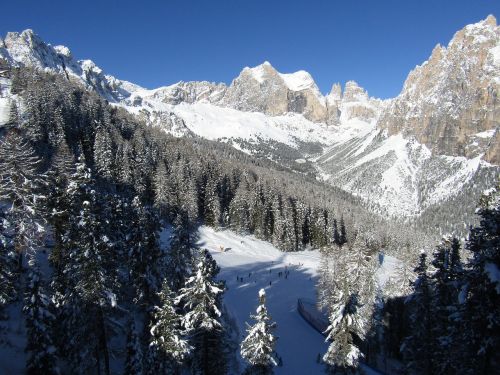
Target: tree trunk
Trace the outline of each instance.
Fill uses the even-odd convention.
[[[104,359],[105,373],[106,375],[110,375],[109,356],[105,326],[104,321],[104,316],[102,311],[102,307],[99,306],[98,309],[99,331],[100,329],[100,346],[103,353]]]

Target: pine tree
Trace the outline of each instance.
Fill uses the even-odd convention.
[[[3,210],[0,206],[0,318],[2,317],[3,307],[8,303],[13,300],[16,295],[15,280],[16,282],[16,259],[12,243],[8,233],[10,228],[10,224],[6,218]]]
[[[149,305],[154,302],[154,296],[160,288],[161,284],[160,278],[163,272],[163,264],[162,266],[163,255],[159,243],[159,237],[160,225],[158,217],[156,216],[151,207],[143,205],[137,195],[132,201],[133,220],[128,237],[127,245],[129,266],[131,280],[136,292],[136,300]]]
[[[431,341],[426,344],[429,346],[433,363],[432,367],[440,370],[441,374],[452,374],[450,359],[450,355],[452,343],[450,339],[449,332],[451,324],[450,317],[450,312],[454,303],[452,285],[450,285],[450,250],[448,240],[444,243],[437,247],[432,264],[436,270],[431,277],[432,287],[432,302],[431,306],[432,314],[432,334]]]
[[[155,171],[154,179],[153,183],[155,195],[154,196],[154,205],[158,210],[160,214],[161,218],[166,218],[169,210],[169,191],[168,186],[169,180],[168,176],[167,169],[164,162],[160,161]]]
[[[129,324],[127,336],[126,353],[125,370],[124,375],[143,375],[143,362],[141,346],[139,340],[138,334],[136,328],[135,322],[133,318],[131,318]]]
[[[415,270],[417,277],[413,283],[413,293],[407,300],[407,304],[410,312],[409,317],[411,330],[411,334],[404,339],[401,349],[404,358],[409,371],[416,371],[417,373],[430,374],[434,373],[431,348],[432,338],[432,329],[431,290],[427,270],[426,255],[423,251],[419,258],[419,262]]]
[[[358,369],[359,361],[363,356],[358,346],[357,341],[363,328],[363,324],[359,315],[359,307],[360,307],[358,294],[354,292],[349,294],[345,293],[340,294],[336,304],[332,310],[329,318],[330,324],[327,330],[328,334],[327,339],[330,343],[327,353],[323,357],[326,367],[327,373],[332,374],[355,374],[359,373]]]
[[[155,306],[153,320],[150,332],[152,341],[151,339],[150,349],[156,353],[156,369],[162,369],[164,374],[173,374],[177,373],[181,364],[192,349],[183,337],[179,327],[181,317],[176,313],[172,294],[167,282],[164,282],[161,290],[159,294],[160,302],[160,306]]]
[[[339,243],[340,246],[344,245],[347,241],[347,237],[345,224],[343,216],[341,216],[340,225]]]
[[[94,365],[99,371],[103,367],[105,374],[109,374],[108,326],[106,317],[108,313],[116,304],[116,293],[117,287],[115,271],[117,267],[113,262],[112,252],[114,244],[111,240],[112,234],[109,230],[110,217],[105,217],[106,206],[94,189],[95,186],[89,170],[80,162],[76,168],[76,172],[71,177],[68,189],[69,199],[72,203],[70,209],[71,213],[65,237],[65,245],[68,256],[63,272],[66,277],[61,287],[59,304],[65,311],[61,313],[64,318],[62,324],[68,326],[61,331],[72,335],[65,338],[68,352],[75,371],[84,372]],[[88,361],[91,357],[95,361]]]
[[[44,229],[40,212],[41,203],[44,198],[41,192],[45,177],[37,172],[37,168],[40,162],[30,145],[19,134],[18,130],[14,130],[0,140],[0,184],[0,199],[9,202],[10,207],[7,212],[9,219],[14,224],[14,245],[19,258],[18,264],[19,270],[22,268],[23,254],[33,252],[40,244]]]
[[[335,244],[340,246],[340,235],[338,230],[337,221],[335,218],[333,221],[333,241]]]
[[[271,322],[271,318],[269,317],[265,303],[265,299],[266,295],[264,289],[259,290],[259,305],[256,311],[256,315],[251,315],[251,318],[255,320],[255,324],[251,326],[247,323],[247,335],[241,344],[241,356],[250,364],[244,374],[267,375],[273,373],[272,366],[276,366],[277,364],[274,358],[275,353],[274,349],[276,340],[272,332],[275,327],[275,323]]]
[[[113,145],[109,133],[102,126],[98,128],[95,136],[94,151],[94,159],[97,169],[97,170],[102,177],[108,179],[112,178],[114,175],[114,165]]]
[[[498,349],[500,345],[500,190],[492,189],[482,197],[479,208],[477,212],[480,217],[480,224],[472,229],[466,247],[472,253],[472,257],[468,263],[465,277],[466,287],[465,303],[462,314],[463,324],[463,339],[466,344],[466,351],[465,356],[468,369],[468,373],[479,374],[490,374],[495,372],[496,366],[500,361]]]
[[[52,326],[54,317],[50,310],[50,302],[49,298],[45,293],[39,270],[33,258],[29,262],[30,269],[27,280],[25,303],[23,308],[26,318],[26,334],[27,338],[26,351],[28,355],[26,365],[27,374],[31,375],[45,374],[49,375],[58,373],[56,365],[56,350],[52,340]]]
[[[185,211],[181,211],[174,221],[174,225],[173,232],[170,243],[170,249],[167,255],[167,265],[166,263],[167,274],[172,286],[172,290],[177,291],[184,286],[184,281],[190,271],[192,262],[192,253],[194,246],[194,240],[191,233],[192,229],[192,226],[189,221],[187,213]]]
[[[196,260],[196,264],[191,277],[187,279],[185,284],[176,300],[177,305],[183,302],[183,307],[187,312],[182,319],[182,325],[189,332],[191,345],[194,346],[192,368],[193,374],[225,374],[225,362],[221,355],[222,351],[223,333],[220,319],[221,313],[220,308],[221,298],[224,288],[220,282],[216,282],[215,278],[219,271],[219,267],[205,248],[200,253]]]

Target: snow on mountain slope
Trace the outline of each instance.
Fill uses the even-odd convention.
[[[76,60],[67,47],[46,44],[30,30],[19,33],[9,33],[0,44],[0,60],[16,66],[25,65],[62,74],[81,83],[115,105],[121,106],[142,118],[149,124],[160,127],[175,136],[196,136],[230,143],[236,148],[260,157],[267,157],[301,173],[310,174],[314,171],[326,181],[359,196],[375,210],[397,216],[417,216],[429,207],[457,197],[468,185],[468,200],[475,201],[487,182],[483,176],[498,173],[498,168],[481,160],[495,160],[500,135],[498,117],[499,51],[500,29],[491,15],[485,20],[466,27],[457,33],[446,49],[436,48],[429,60],[417,68],[409,75],[402,92],[397,98],[383,101],[369,97],[366,91],[354,81],[348,81],[343,89],[336,83],[328,95],[323,96],[309,73],[302,71],[285,74],[279,72],[268,62],[252,68],[244,68],[237,78],[229,85],[206,82],[182,82],[152,90],[148,90],[106,74],[90,60]],[[482,94],[476,96],[476,85]]]
[[[123,106],[136,114],[147,112],[151,115],[158,112],[171,113],[182,119],[187,129],[198,136],[211,140],[232,139],[240,138],[246,140],[271,140],[296,147],[297,141],[308,142],[316,142],[327,144],[335,132],[335,128],[330,128],[323,124],[315,124],[300,115],[292,114],[271,117],[258,112],[245,112],[201,102],[192,104],[184,103],[175,106],[152,100],[145,99],[142,107],[135,107]],[[163,124],[159,118],[160,123],[154,124],[161,127]]]
[[[458,194],[467,183],[479,183],[482,169],[499,170],[478,157],[473,159],[438,155],[433,155],[426,146],[419,143],[412,137],[405,138],[400,134],[390,136],[374,126],[338,142],[327,149],[323,155],[316,160],[316,166],[323,179],[362,198],[375,209],[397,217],[419,216],[427,207],[445,201]]]

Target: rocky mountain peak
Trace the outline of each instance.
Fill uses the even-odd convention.
[[[336,101],[340,101],[342,98],[342,87],[340,83],[334,83],[331,88],[330,92],[327,96],[328,100],[332,102]]]
[[[343,101],[346,102],[353,102],[364,101],[368,100],[368,95],[365,89],[364,89],[357,84],[357,82],[351,80],[346,83],[343,96]]]
[[[267,60],[261,64],[253,68],[247,67],[244,68],[237,79],[243,76],[247,76],[257,81],[257,82],[262,83],[268,79],[272,79],[278,75],[277,71]]]
[[[426,144],[434,153],[447,155],[473,157],[484,154],[485,159],[496,164],[500,163],[500,137],[498,130],[500,123],[500,102],[499,98],[500,82],[500,28],[496,24],[496,20],[492,16],[473,25],[468,25],[456,33],[446,48],[439,46],[435,47],[428,61],[417,67],[409,74],[401,93],[382,114],[379,125],[391,134],[402,132],[406,135],[415,136],[419,142]]]

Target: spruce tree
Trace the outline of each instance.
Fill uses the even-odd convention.
[[[224,374],[226,370],[226,364],[222,355],[223,327],[220,320],[221,314],[220,306],[222,294],[224,290],[223,284],[214,280],[219,271],[219,268],[207,249],[203,249],[199,254],[195,261],[195,265],[192,276],[187,279],[184,287],[180,289],[180,294],[176,300],[177,305],[182,303],[186,313],[182,319],[182,325],[189,333],[190,343],[193,347],[192,372],[196,374]]]
[[[194,241],[192,233],[193,228],[189,220],[187,212],[181,211],[177,216],[174,221],[173,233],[170,240],[170,248],[167,257],[166,265],[167,273],[169,279],[173,290],[177,291],[184,286],[185,279],[190,272],[193,258],[192,252],[194,247]]]
[[[14,227],[14,236],[13,241],[18,257],[18,269],[22,269],[23,255],[32,252],[40,245],[44,230],[42,216],[40,210],[44,197],[42,190],[44,183],[44,176],[38,173],[37,169],[40,162],[33,149],[26,140],[24,140],[18,130],[15,129],[0,140],[0,182],[0,199],[9,202],[9,207],[7,214]]]
[[[419,258],[419,262],[415,270],[417,277],[413,283],[413,293],[407,300],[407,304],[409,311],[409,319],[411,330],[410,335],[405,338],[401,347],[402,354],[406,362],[406,366],[409,371],[414,371],[425,374],[430,374],[434,373],[433,366],[431,345],[432,341],[432,332],[433,322],[431,305],[432,301],[431,296],[431,288],[427,270],[426,255],[423,251]]]
[[[29,259],[29,265],[30,269],[27,279],[24,308],[23,309],[26,319],[26,330],[27,342],[26,347],[27,357],[26,368],[27,374],[32,375],[45,374],[49,375],[58,373],[56,365],[56,349],[53,344],[52,335],[52,328],[54,317],[50,309],[50,300],[45,291],[38,266],[33,259]]]
[[[341,216],[340,224],[339,243],[340,246],[344,245],[347,241],[347,237],[345,224],[343,216]]]
[[[130,275],[131,280],[135,290],[136,300],[147,305],[154,303],[154,297],[161,285],[160,279],[163,272],[163,254],[160,248],[159,239],[160,223],[152,208],[141,203],[140,199],[136,196],[132,201],[133,221],[128,236],[127,247]]]
[[[60,291],[59,304],[64,311],[60,312],[63,318],[61,324],[67,327],[61,331],[72,336],[65,338],[65,344],[75,372],[84,372],[93,366],[99,371],[103,369],[105,374],[109,374],[109,357],[108,342],[109,326],[107,320],[107,316],[112,308],[116,306],[117,279],[115,274],[116,266],[113,260],[113,249],[114,244],[111,240],[113,235],[110,231],[110,218],[105,216],[105,205],[95,189],[95,184],[90,171],[83,163],[78,163],[75,172],[72,176],[68,189],[71,213],[65,237],[65,245],[68,256],[63,272],[65,279]],[[88,360],[93,357],[93,361]]]
[[[469,372],[475,374],[489,374],[494,373],[500,360],[499,349],[500,344],[500,190],[492,189],[482,197],[479,208],[477,212],[480,217],[480,224],[472,229],[466,247],[473,255],[467,265],[467,271],[465,275],[466,293],[462,319],[464,320],[463,339],[466,344],[466,351],[465,355]]]
[[[165,281],[159,294],[160,306],[155,306],[151,329],[151,341],[150,348],[156,355],[154,367],[166,374],[173,374],[178,373],[180,365],[192,349],[183,337],[180,328],[180,322],[181,318],[177,313],[175,309],[173,297],[167,282]]]
[[[143,360],[141,347],[134,319],[132,317],[129,323],[127,335],[126,352],[125,370],[124,375],[143,375]]]
[[[274,349],[276,340],[272,332],[275,326],[268,314],[265,304],[266,295],[264,289],[259,290],[259,304],[255,315],[250,316],[256,323],[252,325],[247,324],[247,335],[241,344],[241,356],[249,365],[244,374],[267,375],[273,373],[272,367],[278,365],[274,359],[275,353]]]
[[[2,318],[3,311],[3,307],[13,300],[16,295],[15,280],[16,282],[16,258],[12,242],[9,236],[10,223],[6,218],[3,210],[0,206],[0,318]]]
[[[335,244],[340,246],[340,235],[338,230],[337,221],[335,218],[333,221],[333,241]]]
[[[333,307],[329,316],[330,324],[327,330],[328,334],[327,339],[330,343],[329,347],[323,359],[326,365],[326,371],[330,374],[359,374],[358,367],[359,361],[363,356],[359,348],[357,341],[359,341],[363,327],[363,323],[359,315],[359,297],[357,293],[339,293],[339,295],[336,303]]]

